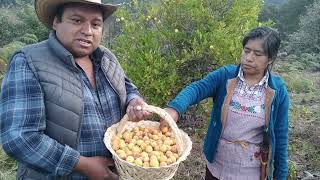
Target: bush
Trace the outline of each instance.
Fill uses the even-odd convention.
[[[315,89],[315,85],[313,81],[306,77],[305,76],[303,73],[295,71],[296,72],[290,72],[286,74],[282,74],[282,77],[285,79],[287,87],[288,87],[288,91],[294,93],[306,93],[313,92]]]
[[[21,32],[22,29],[18,27],[21,23],[21,21],[17,18],[16,13],[11,10],[11,9],[9,10],[4,8],[0,8],[0,30],[1,28],[0,35],[0,47],[1,47],[13,41],[13,39],[17,37]]]
[[[49,30],[38,20],[34,10],[34,7],[30,5],[25,5],[21,7],[14,7],[9,9],[1,8],[0,9],[0,30],[1,28],[0,35],[0,47],[1,47],[14,41],[16,41],[21,37],[26,35],[27,34],[32,34],[37,37],[31,39],[42,40],[47,39]],[[31,44],[35,41],[30,41]]]
[[[319,71],[320,69],[320,54],[316,54],[312,53],[313,54],[307,53],[303,53],[299,55],[291,54],[286,57],[282,58],[279,59],[279,62],[276,62],[276,66],[275,67],[276,71],[280,73],[284,73],[296,71],[305,71],[303,70],[312,71]]]
[[[14,52],[26,45],[25,43],[17,41],[15,41],[11,43],[7,45],[6,45],[2,48],[0,48],[0,58],[4,59],[7,62],[7,64]]]
[[[290,180],[296,180],[297,178],[297,174],[298,176],[299,169],[297,165],[294,161],[290,161],[289,159],[288,166],[288,175],[287,179]]]
[[[1,83],[5,72],[7,68],[7,64],[5,60],[0,58],[0,91],[1,89]]]
[[[28,44],[33,44],[38,42],[38,40],[37,36],[33,34],[28,34],[28,33],[24,35],[23,36],[18,38],[17,40],[23,43]]]
[[[10,180],[14,180],[17,168],[17,164],[16,163],[13,159],[6,155],[1,146],[0,147],[0,179]]]
[[[199,78],[218,67],[223,65],[237,62],[241,52],[241,41],[245,33],[254,27],[258,26],[257,18],[261,5],[261,1],[249,0],[244,1],[214,0],[169,0],[145,2],[135,0],[116,13],[116,25],[121,27],[121,32],[114,40],[111,48],[114,50],[129,77],[133,80],[150,103],[162,105],[175,95],[185,85]]]

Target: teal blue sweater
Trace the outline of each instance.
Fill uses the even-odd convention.
[[[217,147],[224,124],[222,119],[223,105],[227,95],[228,85],[231,79],[236,80],[240,66],[230,65],[220,68],[210,73],[203,79],[192,83],[182,90],[168,105],[168,106],[177,110],[180,115],[184,113],[189,106],[197,103],[206,98],[213,98],[214,105],[212,110],[210,124],[206,136],[204,146],[204,152],[206,157],[209,162],[213,162]],[[281,78],[270,73],[268,84],[269,87],[274,94],[270,99],[270,106],[268,111],[267,125],[267,130],[271,144],[267,171],[268,175],[268,179],[275,178],[278,180],[285,180],[288,172],[288,155],[287,151],[288,143],[288,118],[289,98],[287,90],[284,82]]]

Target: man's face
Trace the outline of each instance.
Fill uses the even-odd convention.
[[[66,5],[60,22],[56,16],[53,23],[53,28],[56,32],[56,35],[58,39],[62,44],[75,58],[80,57],[84,57],[90,55],[100,44],[103,32],[103,15],[101,10],[99,7],[95,6],[79,4]]]

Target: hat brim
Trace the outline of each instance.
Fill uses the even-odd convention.
[[[83,0],[35,0],[35,10],[37,15],[39,19],[44,25],[50,29],[52,29],[52,26],[53,20],[56,14],[57,8],[62,5],[68,3],[81,3],[95,5],[101,7],[104,12],[104,20],[108,18],[109,16],[115,12],[118,7],[118,5],[97,3]]]

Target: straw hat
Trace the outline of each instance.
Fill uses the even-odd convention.
[[[52,28],[52,23],[54,18],[56,14],[57,8],[61,5],[67,3],[73,3],[71,2],[88,4],[100,6],[104,12],[104,16],[103,18],[105,19],[111,15],[117,8],[117,5],[109,4],[105,4],[101,3],[101,0],[35,0],[35,7],[36,13],[40,21],[50,29]]]

